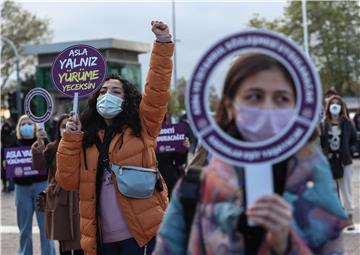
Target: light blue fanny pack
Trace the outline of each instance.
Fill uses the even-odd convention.
[[[111,165],[111,170],[115,173],[119,192],[123,195],[130,198],[141,199],[150,198],[153,194],[154,190],[158,177],[158,171],[154,169],[140,167],[130,166],[123,166]]]

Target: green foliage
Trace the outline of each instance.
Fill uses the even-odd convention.
[[[167,111],[170,116],[180,117],[181,115],[181,111],[183,110],[180,106],[178,99],[178,94],[176,90],[173,90],[171,93],[171,98],[169,103],[168,104]]]
[[[220,101],[219,96],[216,91],[216,89],[214,85],[212,85],[209,90],[209,103],[211,112],[216,112],[219,102]]]
[[[186,81],[183,77],[177,81],[176,85],[175,90],[172,90],[171,94],[171,98],[169,103],[168,106],[168,112],[170,115],[178,118],[182,115],[185,109],[185,97],[186,85]]]
[[[1,36],[9,39],[14,43],[20,56],[20,69],[24,71],[24,72],[29,71],[29,67],[34,63],[34,58],[30,56],[25,56],[23,50],[23,46],[27,44],[39,44],[49,42],[51,39],[53,34],[49,24],[51,22],[47,19],[38,19],[35,15],[24,9],[18,4],[13,1],[4,1],[1,5]],[[5,85],[11,75],[15,70],[15,56],[10,46],[5,43],[2,43],[1,48],[1,77],[2,75],[1,88]]]
[[[171,97],[170,101],[168,105],[168,113],[172,116],[177,118],[181,117],[186,110],[185,107],[185,96],[187,83],[185,79],[183,78],[182,78],[177,81],[176,88],[171,93]],[[209,93],[209,99],[210,109],[212,112],[216,111],[219,100],[219,97],[213,84],[210,88]]]
[[[344,95],[354,95],[360,91],[360,6],[358,1],[307,1],[307,8],[309,48],[310,54],[316,64],[320,74],[324,89],[334,87]],[[302,45],[303,41],[302,10],[300,1],[290,1],[285,9],[283,17],[269,21],[257,15],[249,21],[248,25],[252,27],[269,29],[283,33]]]

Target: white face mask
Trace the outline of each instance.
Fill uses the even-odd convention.
[[[253,107],[248,107],[242,106],[237,109],[236,118],[236,125],[240,133],[246,141],[250,141],[255,142],[263,141],[275,136],[284,129],[294,115],[294,109],[291,108],[287,109],[281,109],[265,110]]]
[[[331,104],[329,108],[330,113],[333,115],[339,115],[341,111],[341,105],[335,104]]]
[[[109,93],[105,93],[107,94],[98,97],[97,99],[97,103],[96,107],[99,114],[105,119],[111,119],[118,115],[122,110],[122,107],[123,99],[117,96],[115,96]]]

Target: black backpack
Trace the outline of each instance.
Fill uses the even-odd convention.
[[[183,215],[185,223],[186,233],[186,245],[188,242],[195,212],[200,193],[201,182],[200,179],[201,171],[201,167],[193,166],[188,169],[187,173],[182,177],[182,178],[179,190],[179,199],[182,205],[184,213]]]
[[[199,198],[200,192],[201,183],[200,178],[202,168],[208,164],[207,156],[208,158],[208,152],[203,146],[199,145],[195,153],[186,170],[186,174],[182,177],[180,186],[179,191],[179,199],[182,205],[184,213],[184,221],[185,221],[187,244],[188,241],[195,212],[197,203]]]

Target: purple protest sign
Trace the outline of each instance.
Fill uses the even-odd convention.
[[[176,152],[186,152],[187,148],[184,145],[186,130],[186,125],[182,123],[178,123],[180,124],[169,124],[163,125],[157,138],[157,153]]]
[[[52,98],[48,91],[42,88],[35,88],[31,90],[30,90],[26,96],[24,102],[24,107],[25,113],[30,119],[36,123],[44,123],[50,119],[52,115],[54,106]],[[30,105],[31,105],[31,100],[36,96],[42,96],[45,100],[47,104],[47,110],[43,116],[36,116],[32,113]]]
[[[31,147],[17,147],[15,148],[5,148],[6,170],[7,177],[11,179],[14,178],[23,178],[27,177],[36,176],[47,175],[47,169],[40,170],[32,169],[32,156]]]
[[[105,79],[106,73],[106,63],[104,58],[100,52],[93,47],[86,45],[74,45],[62,51],[56,58],[52,65],[51,74],[53,85],[58,91],[64,95],[74,98],[77,92],[79,97],[83,97],[88,96],[96,92],[101,86]]]
[[[220,41],[207,51],[196,67],[186,93],[186,107],[191,126],[198,135],[206,149],[232,164],[239,166],[258,164],[274,164],[294,154],[306,143],[317,125],[321,106],[321,86],[319,77],[314,65],[299,46],[281,34],[264,30],[249,30],[229,36]],[[274,137],[264,141],[251,143],[238,140],[225,133],[217,124],[210,113],[208,96],[210,85],[210,78],[215,69],[225,58],[238,53],[245,54],[259,52],[275,59],[285,66],[295,84],[297,98],[296,113],[284,130]]]

